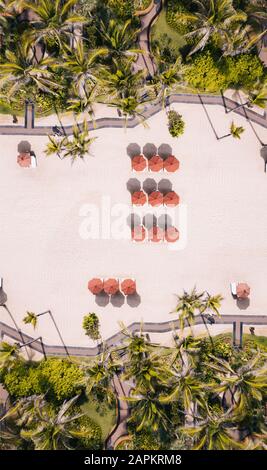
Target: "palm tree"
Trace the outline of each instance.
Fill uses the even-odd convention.
[[[141,389],[136,389],[132,392],[130,397],[123,397],[122,399],[134,404],[129,422],[137,423],[136,431],[138,432],[145,428],[150,429],[154,431],[158,431],[159,429],[163,429],[167,432],[170,421],[165,411],[164,405],[160,401],[158,396],[158,392],[151,391],[144,388],[139,388]]]
[[[193,448],[195,450],[199,450],[203,449],[210,450],[227,450],[242,449],[242,445],[232,438],[231,433],[236,429],[234,425],[238,418],[232,416],[230,409],[225,414],[223,411],[211,410],[206,405],[205,411],[205,415],[201,420],[198,416],[198,424],[193,427],[185,427],[180,430],[183,435],[193,437],[195,444]]]
[[[238,104],[237,106],[226,112],[229,113],[235,111],[235,110],[245,106],[250,107],[257,106],[263,109],[265,109],[267,100],[267,88],[266,84],[264,84],[261,86],[256,90],[249,92],[247,101],[243,103]]]
[[[4,420],[4,430],[0,430],[0,450],[17,450],[21,448],[22,440],[19,427],[11,420],[5,418],[5,416],[1,418],[1,421]]]
[[[36,314],[32,312],[27,311],[27,313],[23,320],[24,324],[32,324],[33,327],[36,328],[38,320],[39,317],[45,315],[49,315],[52,321],[60,339],[63,346],[66,352],[67,356],[69,356],[68,350],[63,339],[57,324],[53,315],[51,311],[50,310],[46,310],[46,311]],[[52,150],[52,140],[50,143]]]
[[[86,431],[75,431],[73,426],[76,421],[84,415],[81,413],[71,414],[71,407],[76,403],[79,396],[75,396],[71,400],[65,401],[57,411],[51,411],[51,407],[45,405],[37,402],[35,406],[36,417],[38,418],[38,425],[28,429],[22,429],[21,434],[22,438],[33,442],[35,450],[72,450],[72,440],[78,437],[86,437]]]
[[[39,90],[57,95],[56,90],[63,87],[54,81],[53,80],[53,75],[49,68],[53,66],[55,63],[53,58],[49,57],[44,58],[37,63],[34,63],[34,53],[32,47],[24,36],[19,44],[18,42],[16,51],[6,50],[5,54],[7,61],[0,64],[0,73],[1,77],[0,82],[0,90],[6,90],[7,97],[9,98],[15,95],[19,90],[24,89],[27,93],[28,86],[33,85]]]
[[[89,153],[90,147],[93,141],[95,141],[96,137],[91,138],[89,135],[89,130],[87,122],[85,118],[81,125],[77,124],[73,125],[72,132],[73,136],[72,140],[67,140],[65,145],[64,154],[64,158],[71,157],[72,163],[78,158],[83,159]]]
[[[134,92],[141,91],[144,85],[144,71],[140,71],[133,73],[132,69],[133,59],[122,60],[113,58],[112,63],[110,67],[101,67],[99,70],[98,77],[100,82],[100,86],[102,86],[106,95],[109,96],[109,101],[116,98],[121,99],[131,96]]]
[[[189,21],[194,25],[194,29],[185,36],[190,37],[197,38],[197,44],[191,51],[189,55],[191,55],[198,51],[203,50],[212,37],[219,35],[223,44],[225,37],[225,33],[233,24],[246,21],[247,17],[246,13],[235,9],[232,0],[193,0],[196,7],[196,12],[188,13],[181,12],[177,14],[177,18],[181,20]]]
[[[182,401],[186,422],[188,425],[194,422],[198,414],[197,410],[199,406],[202,407],[205,399],[204,391],[208,388],[206,385],[202,383],[193,370],[191,361],[189,361],[187,365],[181,369],[174,366],[172,368],[173,377],[170,381],[169,385],[170,389],[166,395],[160,397],[160,402],[165,404],[180,400]]]
[[[153,354],[149,356],[144,358],[139,361],[127,361],[124,366],[124,370],[123,379],[125,380],[134,379],[137,388],[146,389],[155,392],[157,387],[162,384],[166,384],[171,375],[171,374],[167,366],[163,363],[161,359],[158,355]]]
[[[74,84],[77,88],[78,94],[83,99],[86,95],[86,84],[95,85],[97,80],[95,74],[96,65],[99,57],[106,55],[109,49],[101,48],[93,50],[87,50],[84,45],[84,42],[81,38],[76,45],[75,50],[73,50],[65,44],[63,50],[63,60],[61,65],[67,72],[71,74]]]
[[[252,26],[249,25],[239,24],[234,29],[226,30],[224,34],[225,39],[221,47],[224,56],[235,56],[244,53],[248,53],[262,38],[266,34],[267,30],[261,32],[256,34],[253,30]]]
[[[160,85],[160,95],[162,96],[162,100],[163,106],[165,106],[166,98],[168,94],[172,90],[174,86],[181,82],[183,73],[181,62],[181,60],[179,57],[174,64],[168,65],[165,64],[164,60],[158,57],[157,62],[157,72],[153,79],[153,84]]]
[[[45,150],[45,154],[48,156],[56,154],[60,159],[64,158],[61,156],[63,149],[64,149],[68,139],[67,138],[67,137],[60,138],[49,135],[48,136],[49,141],[48,143]]]
[[[227,134],[221,137],[218,137],[218,140],[220,140],[224,138],[232,136],[235,140],[236,139],[240,140],[242,133],[246,130],[241,126],[236,126],[233,120],[230,127],[230,133]]]
[[[242,366],[233,368],[228,362],[222,359],[211,356],[214,361],[208,364],[216,373],[215,379],[219,381],[219,384],[213,386],[213,390],[218,394],[222,394],[223,404],[226,404],[232,408],[234,414],[241,416],[248,410],[253,400],[261,402],[263,398],[263,394],[267,392],[267,364],[262,365],[263,355],[258,352],[254,357]]]
[[[148,357],[150,352],[154,349],[155,345],[148,340],[147,336],[143,332],[143,324],[140,325],[140,330],[138,334],[130,332],[122,322],[118,322],[121,328],[121,333],[125,336],[126,340],[124,345],[117,348],[123,353],[127,354],[127,360],[129,364],[133,364],[133,363],[142,361]]]
[[[3,341],[0,345],[0,363],[1,367],[8,367],[12,365],[20,356],[20,349],[19,345],[15,343],[13,344]]]
[[[130,96],[123,98],[118,98],[114,100],[109,103],[109,106],[118,108],[124,117],[125,121],[125,127],[127,127],[128,122],[129,118],[136,118],[146,127],[148,126],[142,113],[143,109],[138,96],[137,97],[137,92]]]
[[[247,15],[247,20],[250,25],[251,25],[256,32],[261,31],[262,31],[264,24],[266,25],[267,17],[266,4],[266,0],[252,0],[247,2],[246,1],[245,11]]]
[[[72,133],[73,135],[72,140],[65,136],[61,138],[56,138],[52,136],[48,136],[49,138],[49,142],[47,145],[45,152],[47,156],[54,154],[57,154],[61,160],[70,156],[73,163],[77,158],[83,159],[89,152],[90,147],[92,143],[97,137],[90,138],[89,134],[89,130],[87,122],[85,118],[82,124],[75,124],[72,128]]]
[[[103,352],[99,360],[89,367],[87,366],[84,367],[85,375],[84,383],[87,389],[87,393],[89,394],[93,391],[97,391],[98,390],[102,391],[107,398],[110,403],[113,398],[114,394],[111,385],[112,385],[114,376],[118,373],[122,365],[118,362],[113,361],[112,357],[110,353]]]
[[[178,296],[178,302],[176,307],[174,311],[179,314],[179,321],[181,330],[183,330],[186,324],[191,327],[194,323],[195,319],[195,316],[199,311],[201,307],[201,303],[203,298],[204,292],[197,293],[196,287],[190,292],[184,291],[182,296]]]
[[[33,328],[35,329],[37,325],[37,320],[38,318],[36,314],[32,312],[27,311],[27,315],[23,318],[23,322],[26,324],[32,324]]]
[[[32,31],[32,36],[37,43],[43,40],[47,41],[50,39],[55,40],[60,45],[62,45],[62,40],[73,35],[71,28],[75,23],[83,24],[87,21],[85,17],[74,12],[74,8],[77,2],[76,0],[68,0],[62,4],[62,0],[56,0],[52,2],[49,0],[33,0],[25,2],[25,7],[34,12],[37,15],[31,21],[32,24],[37,27]]]
[[[115,19],[111,19],[107,26],[102,20],[100,26],[101,26],[100,33],[103,39],[105,46],[109,49],[109,58],[121,58],[126,57],[130,55],[135,55],[139,53],[143,53],[143,51],[137,48],[134,48],[133,45],[136,42],[139,31],[132,28],[132,21],[130,20],[126,21],[123,25],[119,24]]]
[[[77,86],[73,85],[73,95],[68,101],[68,110],[72,111],[78,115],[83,113],[87,113],[92,120],[95,128],[94,113],[94,105],[96,101],[98,94],[98,85],[91,85],[86,83],[83,88],[84,94],[83,92],[81,97],[80,91]],[[51,153],[61,153],[61,148],[55,152]]]

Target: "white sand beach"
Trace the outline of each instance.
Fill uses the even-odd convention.
[[[98,138],[91,147],[92,156],[71,165],[69,160],[62,161],[55,156],[47,158],[44,153],[47,137],[0,136],[0,276],[4,278],[4,287],[8,297],[7,305],[23,331],[33,334],[32,326],[23,324],[22,319],[27,310],[37,313],[50,309],[55,317],[65,342],[69,345],[85,346],[94,344],[85,335],[82,328],[83,315],[95,311],[100,319],[102,335],[104,339],[117,332],[121,320],[127,325],[137,321],[163,322],[176,317],[171,312],[175,306],[175,295],[196,285],[198,290],[206,290],[213,294],[222,293],[223,299],[221,314],[266,314],[267,246],[267,176],[264,172],[264,162],[260,155],[260,145],[249,123],[243,118],[232,113],[225,116],[224,108],[217,106],[206,106],[218,135],[227,134],[232,120],[246,129],[240,141],[230,137],[217,141],[202,107],[198,105],[183,104],[172,106],[182,114],[186,123],[185,134],[178,139],[172,139],[166,125],[166,116],[163,111],[148,120],[148,130],[141,125],[133,129],[103,129],[92,132]],[[130,194],[126,186],[129,178],[140,178],[131,172],[131,162],[126,150],[129,143],[138,143],[141,147],[147,143],[170,144],[173,153],[180,161],[180,169],[174,174],[141,174],[140,181],[152,176],[157,182],[164,178],[170,179],[174,190],[179,194],[187,215],[187,226],[178,227],[181,232],[186,231],[187,239],[184,249],[172,250],[164,243],[158,245],[151,243],[135,244],[130,240],[102,239],[81,239],[80,230],[87,204],[94,204],[103,219],[102,197],[106,197],[112,204],[124,204],[130,208]],[[91,277],[135,278],[139,296],[133,304],[99,306],[86,286]],[[37,169],[24,169],[17,165],[17,145],[23,140],[28,140],[37,156],[38,164]],[[251,287],[250,303],[243,308],[232,298],[229,285],[231,281],[246,281]],[[41,334],[46,344],[60,344],[57,334],[49,316],[39,318],[36,336]],[[267,143],[267,130],[254,124],[255,130],[263,141]],[[0,307],[0,320],[12,326],[11,320],[4,309]]]

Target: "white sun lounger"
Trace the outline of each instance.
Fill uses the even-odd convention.
[[[230,284],[231,292],[233,296],[236,296],[237,294],[237,284],[233,282],[231,283]]]
[[[31,155],[31,164],[30,168],[37,168],[37,160],[35,155]]]

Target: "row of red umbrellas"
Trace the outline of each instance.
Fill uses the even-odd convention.
[[[147,169],[151,171],[156,172],[160,171],[164,169],[168,172],[174,172],[178,170],[180,164],[178,160],[175,156],[171,155],[166,158],[167,159],[163,159],[158,155],[153,155],[150,159],[146,159],[143,155],[137,155],[132,158],[132,169],[138,172],[141,172]]]
[[[158,226],[154,226],[147,230],[143,225],[139,225],[132,229],[132,240],[139,242],[143,242],[146,238],[150,241],[155,242],[166,241],[171,243],[176,242],[179,238],[179,232],[177,228],[173,226],[168,227],[164,230]]]
[[[135,280],[131,279],[125,279],[120,283],[117,279],[113,278],[108,278],[110,279],[103,280],[99,278],[92,278],[88,283],[88,290],[95,295],[100,294],[103,290],[107,295],[112,295],[116,294],[120,290],[126,295],[133,295],[136,291],[136,284]]]
[[[132,204],[134,205],[141,206],[145,205],[147,202],[152,206],[159,206],[163,204],[167,206],[176,206],[178,205],[180,201],[180,197],[179,196],[176,192],[172,191],[168,192],[165,196],[159,191],[154,191],[147,196],[147,194],[142,190],[139,191],[137,191],[132,194]]]

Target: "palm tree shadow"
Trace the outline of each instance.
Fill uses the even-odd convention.
[[[260,154],[264,161],[264,170],[266,174],[267,162],[267,145],[265,145],[261,148],[260,153]]]
[[[212,129],[217,140],[219,140],[220,139],[213,124],[209,114],[203,101],[201,95],[198,94],[199,99],[204,111],[210,125]]]

